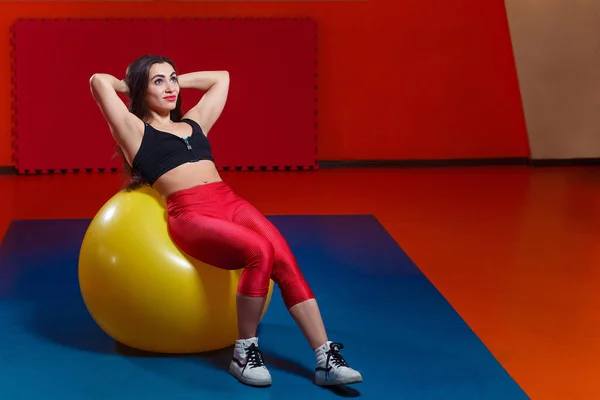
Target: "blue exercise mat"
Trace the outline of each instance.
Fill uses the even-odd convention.
[[[12,222],[0,248],[0,397],[10,400],[56,398],[63,400],[202,399],[312,399],[351,397],[431,400],[516,400],[528,398],[460,317],[372,215],[334,215],[330,216],[275,216],[270,218],[288,240],[309,283],[317,296],[330,338],[346,345],[342,353],[350,364],[363,374],[364,383],[340,388],[321,388],[312,383],[315,364],[314,354],[285,308],[277,287],[267,314],[260,327],[260,344],[274,380],[271,388],[259,389],[242,385],[226,372],[232,348],[207,354],[183,356],[156,355],[135,351],[118,345],[100,330],[87,312],[79,292],[77,272],[78,252],[89,220],[33,220]]]

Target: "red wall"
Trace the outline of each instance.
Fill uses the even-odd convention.
[[[320,27],[319,52],[319,158],[323,160],[471,158],[528,156],[529,150],[503,0],[407,0],[379,0],[348,2],[251,2],[172,2],[165,0],[147,2],[0,2],[0,27],[5,37],[0,43],[0,87],[4,88],[0,95],[0,165],[12,165],[9,27],[16,18],[75,18],[130,17],[145,18],[194,17],[280,17],[299,16],[316,18]],[[69,81],[68,77],[57,77],[65,80],[65,87],[88,83]],[[49,127],[49,134],[59,135],[59,127]],[[197,51],[203,51],[201,39]]]

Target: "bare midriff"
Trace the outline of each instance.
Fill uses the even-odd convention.
[[[164,174],[153,184],[153,188],[159,192],[162,197],[166,199],[175,192],[210,183],[223,181],[222,180],[215,165],[211,160],[201,160],[197,162],[184,164],[173,169]]]

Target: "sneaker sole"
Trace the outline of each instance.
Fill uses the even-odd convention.
[[[346,385],[359,383],[363,382],[363,381],[362,377],[356,377],[356,378],[345,380],[335,380],[327,381],[315,380],[315,384],[319,386],[333,386]]]
[[[272,381],[264,382],[260,381],[256,381],[248,379],[243,379],[236,374],[235,372],[230,369],[229,373],[241,383],[248,386],[260,388],[272,386]]]

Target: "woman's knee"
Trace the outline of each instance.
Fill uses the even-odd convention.
[[[261,269],[267,269],[271,270],[273,265],[275,253],[273,245],[266,239],[257,236],[255,239],[248,244],[247,255],[248,260],[246,268],[253,267],[257,267]]]
[[[246,296],[255,297],[263,297],[267,295],[270,283],[273,267],[274,249],[269,241],[260,238],[252,242],[252,247],[248,252],[248,257],[245,263],[238,288],[238,293]]]

